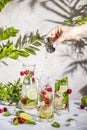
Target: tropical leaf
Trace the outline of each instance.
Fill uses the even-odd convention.
[[[20,30],[13,28],[15,27],[11,27],[9,28],[5,28],[7,29],[1,28],[0,29],[0,41],[9,39],[11,37],[15,37],[16,35],[19,31]]]
[[[0,0],[0,11],[3,9],[8,2],[13,1],[11,0]]]

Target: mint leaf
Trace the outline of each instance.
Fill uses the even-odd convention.
[[[20,110],[16,112],[16,116],[21,116],[19,115],[25,111]]]
[[[27,120],[26,119],[25,124],[29,124],[36,125],[36,122]]]
[[[11,116],[11,112],[10,114],[7,110],[7,112],[4,112],[3,116]]]
[[[66,122],[70,122],[75,119],[70,118],[66,120]]]
[[[63,98],[62,103],[67,104],[69,100],[68,93],[67,92],[63,92]]]
[[[54,121],[52,125],[51,123],[51,126],[56,128],[60,128],[60,124],[59,123],[55,121],[55,123]]]
[[[45,99],[44,98],[40,93],[39,101],[41,102]]]

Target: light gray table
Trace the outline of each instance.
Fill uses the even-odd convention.
[[[55,129],[64,130],[87,130],[87,108],[83,109],[83,110],[79,108],[79,105],[77,105],[81,102],[77,100],[71,100],[70,103],[70,111],[67,113],[65,113],[59,116],[55,114],[54,119],[54,121],[56,121],[60,123],[61,127],[59,128],[55,128],[51,126],[52,122],[37,122],[37,124],[33,126],[34,125],[24,124],[16,126],[15,126],[10,123],[11,120],[14,116],[13,115],[9,117],[5,117],[1,115],[3,114],[0,114],[0,130],[8,130],[6,129],[13,130],[57,130]],[[71,126],[65,126],[67,118],[68,119],[71,118],[75,119],[72,123],[71,121]],[[37,112],[37,111],[35,108],[34,110],[30,110],[29,113],[34,114],[38,113]],[[10,112],[13,108],[12,106],[8,106],[8,109],[10,109]],[[5,106],[1,105],[0,104],[0,108],[2,108]],[[74,115],[76,114],[79,116]]]

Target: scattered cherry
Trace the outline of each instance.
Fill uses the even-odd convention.
[[[22,76],[26,73],[23,71],[21,71],[20,74]]]
[[[5,112],[8,110],[7,107],[4,107],[3,110]]]
[[[29,70],[27,70],[23,72],[25,73],[23,74],[27,74],[25,75],[29,74]]]
[[[85,107],[82,103],[80,106],[81,109],[84,109]]]
[[[27,103],[27,99],[25,97],[23,100],[22,98],[22,103],[25,104]]]
[[[18,117],[14,117],[13,119],[13,123],[15,120],[18,120]]]
[[[0,109],[0,113],[4,112],[3,111],[3,109]]]
[[[70,94],[72,93],[72,89],[67,89],[67,93]]]
[[[25,120],[26,119],[20,118],[19,121],[20,124],[24,124]]]

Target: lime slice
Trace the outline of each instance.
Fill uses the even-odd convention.
[[[32,120],[32,116],[26,113],[20,113],[20,117],[26,120],[32,121],[30,120]]]
[[[37,99],[37,89],[35,88],[31,88],[30,89],[29,88],[27,92],[27,96],[30,100],[34,100]]]
[[[87,95],[86,95],[82,97],[81,101],[84,106],[87,106]]]

